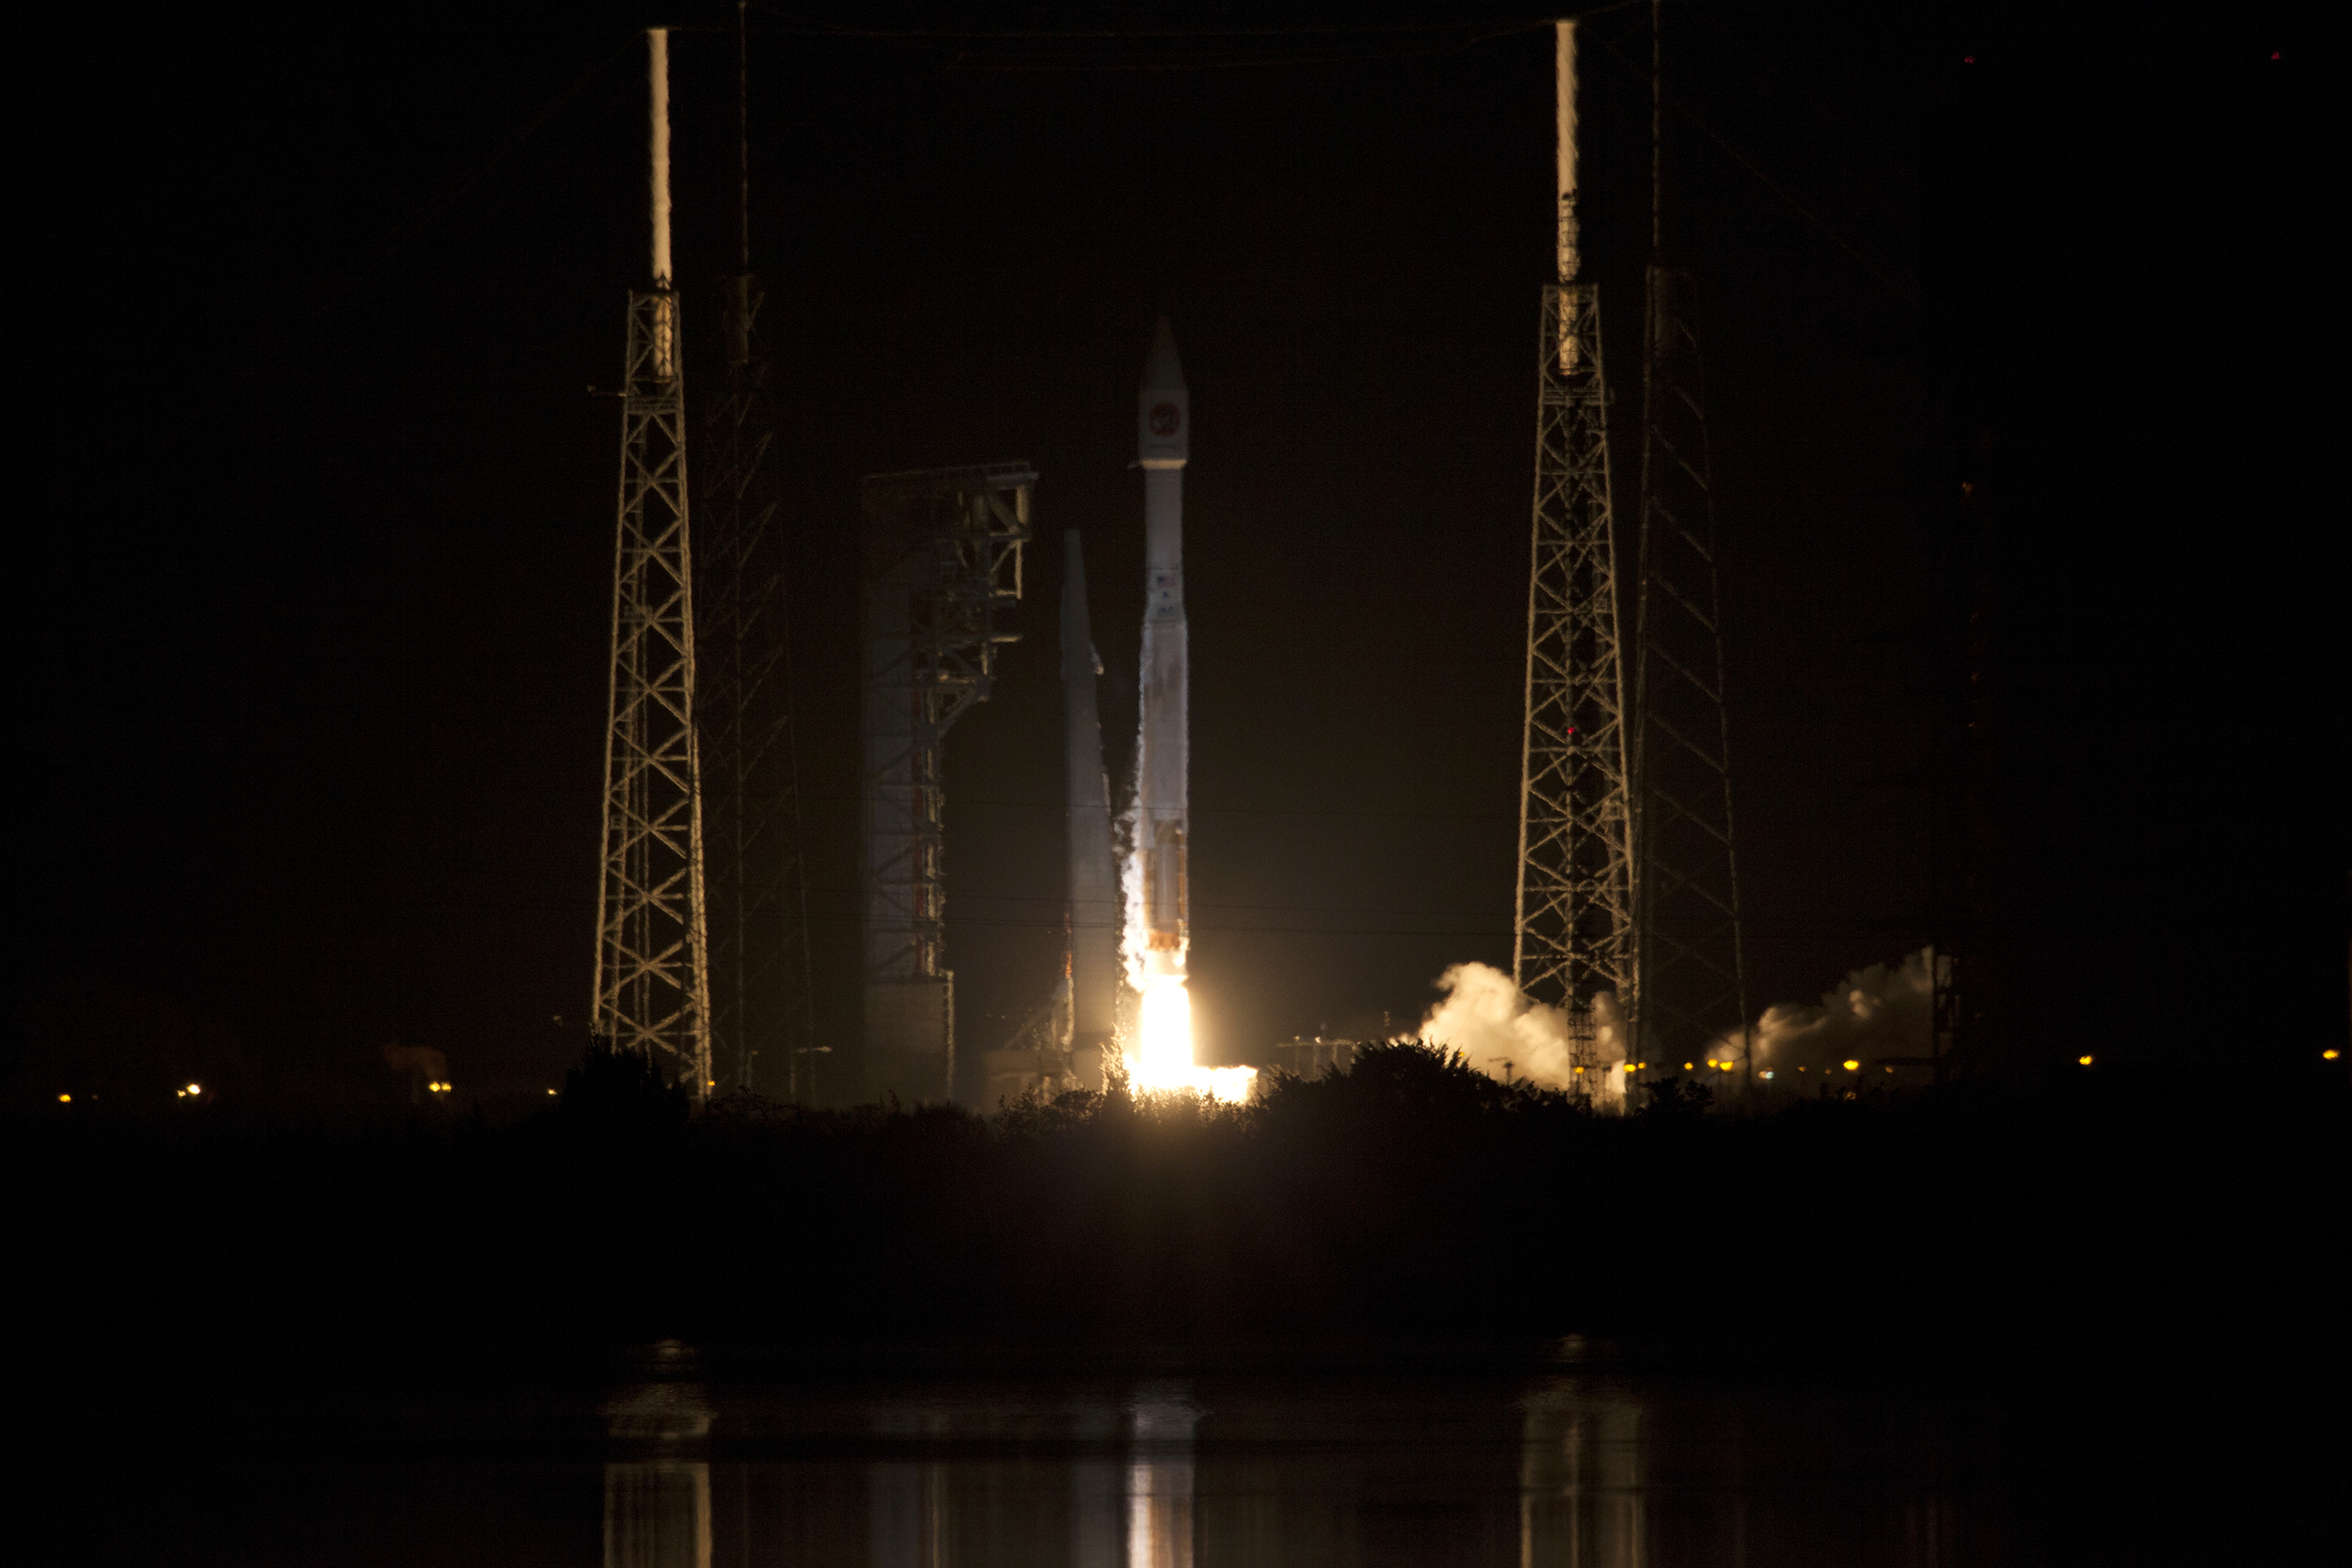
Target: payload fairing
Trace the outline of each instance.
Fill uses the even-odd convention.
[[[1188,637],[1183,582],[1183,474],[1190,450],[1188,396],[1169,322],[1162,316],[1146,360],[1138,394],[1138,458],[1146,485],[1147,606],[1141,643],[1141,703],[1135,848],[1142,881],[1144,982],[1185,976],[1188,946]]]

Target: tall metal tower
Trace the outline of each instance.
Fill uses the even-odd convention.
[[[695,716],[696,657],[678,309],[671,260],[666,29],[650,29],[652,287],[630,293],[623,399],[623,436],[612,610],[597,948],[590,1027],[616,1046],[646,1053],[703,1101],[712,1085],[702,808]]]
[[[1634,894],[1642,1011],[1635,1021],[1637,1053],[1644,1057],[1715,1057],[1718,1040],[1737,1038],[1744,1075],[1750,1042],[1733,819],[1716,536],[1703,376],[1692,274],[1665,264],[1662,198],[1661,0],[1652,0],[1650,257],[1646,276],[1640,520],[1630,760],[1635,815]]]
[[[757,323],[764,296],[750,256],[746,4],[738,0],[738,245],[736,269],[726,281],[722,325],[724,373],[722,389],[707,407],[700,515],[706,529],[699,665],[711,945],[711,1032],[719,1079],[743,1088],[762,1082],[796,1104],[815,1100],[813,998],[791,678],[785,553],[773,450],[780,421],[769,387],[770,363]]]
[[[1025,462],[867,477],[864,484],[865,542],[862,719],[864,844],[865,1049],[867,1093],[918,1102],[948,1099],[954,1079],[952,974],[945,967],[944,742],[948,730],[969,707],[990,696],[996,652],[1020,635],[1001,628],[997,617],[1022,596],[1022,547],[1032,536],[1029,502],[1036,475]]]
[[[1520,990],[1565,1008],[1585,1041],[1597,1041],[1596,996],[1609,992],[1627,1013],[1634,1011],[1639,973],[1632,903],[1632,851],[1610,468],[1597,287],[1578,277],[1575,24],[1556,26],[1557,280],[1542,293],[1536,467],[1533,515],[1520,825],[1514,965]]]

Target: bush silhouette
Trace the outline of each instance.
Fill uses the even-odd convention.
[[[649,1053],[620,1048],[606,1039],[592,1040],[580,1066],[569,1070],[558,1104],[558,1115],[566,1124],[620,1130],[682,1126],[687,1121],[691,1105],[688,1085],[669,1082]]]

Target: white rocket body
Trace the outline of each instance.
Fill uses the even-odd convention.
[[[1138,397],[1138,461],[1146,478],[1147,606],[1141,646],[1141,697],[1136,851],[1141,873],[1146,940],[1143,961],[1146,977],[1185,974],[1188,944],[1188,637],[1183,587],[1182,486],[1189,442],[1188,397],[1169,323],[1162,317],[1145,363]]]

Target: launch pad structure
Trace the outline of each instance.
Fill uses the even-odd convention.
[[[1532,540],[1515,977],[1522,991],[1565,1012],[1580,1083],[1617,1059],[1637,1074],[1649,1058],[1707,1056],[1711,1069],[1735,1053],[1743,1075],[1752,1070],[1732,802],[1717,541],[1702,371],[1692,274],[1664,264],[1661,4],[1651,4],[1651,233],[1645,298],[1641,463],[1631,657],[1623,640],[1597,287],[1581,280],[1577,212],[1576,24],[1556,24],[1557,280],[1542,293],[1535,495]]]
[[[1663,195],[1662,0],[1651,0],[1651,222],[1644,330],[1643,431],[1629,767],[1634,819],[1634,898],[1639,1008],[1631,1048],[1637,1059],[1720,1059],[1736,1054],[1743,1080],[1753,1072],[1732,793],[1715,512],[1694,280],[1689,269],[1667,266]]]
[[[651,94],[652,285],[629,294],[609,672],[597,945],[590,1029],[616,1048],[647,1053],[701,1103],[712,1085],[701,777],[696,715],[696,650],[679,309],[671,261],[667,35],[659,28],[648,33]]]
[[[1513,966],[1520,991],[1565,1013],[1580,1088],[1613,1096],[1610,1068],[1649,1056],[1747,1055],[1744,958],[1734,840],[1716,525],[1692,277],[1667,262],[1662,240],[1660,0],[1651,0],[1651,245],[1644,312],[1638,565],[1624,633],[1598,287],[1582,274],[1578,224],[1576,23],[1555,24],[1556,277],[1542,293]],[[593,1030],[616,1047],[647,1053],[703,1101],[721,1080],[812,1102],[815,1030],[773,443],[778,424],[757,324],[763,294],[750,265],[745,6],[738,3],[738,247],[723,313],[723,388],[708,406],[702,626],[691,532],[679,300],[671,268],[666,30],[650,30],[653,278],[629,295]],[[945,955],[944,742],[959,717],[991,694],[1004,611],[1020,599],[1035,471],[1019,462],[873,475],[865,479],[861,673],[863,1071],[834,1088],[916,1103],[952,1098],[955,1077],[953,980]],[[1168,322],[1160,320],[1138,392],[1138,464],[1146,478],[1147,594],[1134,854],[1147,980],[1182,1003],[1187,942],[1187,636],[1182,599],[1181,488],[1189,438],[1186,390]],[[1071,875],[1070,945],[1058,991],[991,1066],[1045,1082],[1079,1077],[1075,1053],[1111,1043],[1118,909],[1080,548],[1070,535],[1063,634]]]
[[[699,512],[706,532],[699,668],[710,926],[712,1075],[733,1088],[762,1088],[794,1104],[815,1101],[816,1040],[785,559],[775,448],[781,419],[770,388],[770,359],[759,322],[765,293],[751,264],[747,8],[739,2],[737,21],[737,243],[734,272],[725,278],[720,338],[724,360],[721,388],[706,406]]]
[[[863,485],[864,553],[861,747],[865,1098],[895,1095],[905,1104],[951,1099],[955,1072],[952,974],[945,965],[944,743],[957,719],[991,694],[997,651],[1021,634],[1000,628],[998,616],[1021,598],[1023,549],[1033,534],[1029,507],[1037,475],[1024,462],[868,476]]]
[[[1638,1011],[1639,967],[1634,917],[1633,844],[1607,412],[1597,285],[1581,279],[1577,211],[1575,27],[1564,21],[1556,32],[1557,281],[1541,291],[1535,476],[1531,547],[1518,866],[1514,940],[1514,978],[1523,993],[1564,1009],[1578,1075],[1588,1080],[1604,1062],[1597,999],[1607,993],[1628,1016]]]

